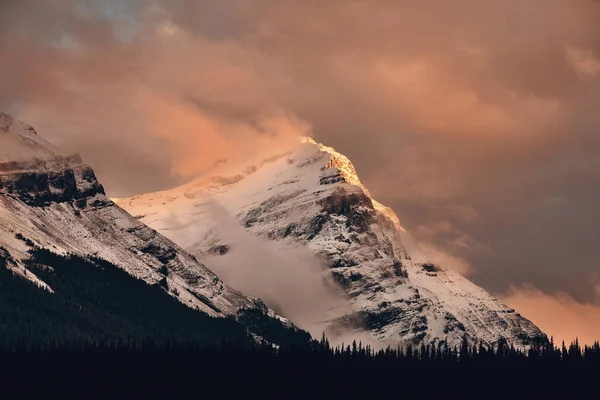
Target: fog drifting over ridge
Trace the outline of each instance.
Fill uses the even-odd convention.
[[[196,254],[200,261],[211,267],[228,285],[248,294],[262,299],[268,306],[317,338],[324,332],[335,342],[342,343],[345,332],[332,330],[327,322],[352,312],[351,304],[340,289],[334,283],[326,272],[322,261],[300,246],[293,246],[289,243],[268,242],[246,231],[226,209],[212,200],[207,206],[212,220],[216,223],[217,231],[212,233],[228,246],[228,251],[225,255]]]
[[[562,304],[581,304],[588,313],[600,312],[595,290],[600,266],[594,251],[600,224],[600,115],[596,112],[600,99],[600,2],[589,0],[476,0],[283,2],[272,0],[242,1],[78,1],[28,2],[0,0],[0,108],[35,127],[47,140],[77,150],[93,166],[111,196],[124,196],[171,187],[196,175],[222,157],[233,159],[305,133],[349,156],[374,197],[393,208],[416,240],[461,266],[476,283],[495,293],[506,293],[513,308],[525,298],[508,289],[528,283],[537,290],[519,292],[547,307],[543,296],[551,296]]]

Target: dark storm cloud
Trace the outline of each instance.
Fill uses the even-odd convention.
[[[242,157],[246,153],[311,130],[316,139],[348,155],[373,195],[396,210],[402,221],[433,258],[449,263],[489,290],[502,294],[515,284],[529,283],[545,293],[563,292],[593,308],[599,264],[593,248],[600,233],[600,166],[597,160],[600,144],[600,3],[589,0],[472,0],[378,1],[348,0],[283,2],[274,0],[228,1],[163,0],[119,2],[120,7],[97,1],[58,1],[32,2],[3,0],[0,10],[0,107],[21,117],[59,144],[79,149],[98,172],[112,196],[122,196],[172,186],[202,171],[220,157]],[[512,298],[525,301],[538,291],[514,292]]]

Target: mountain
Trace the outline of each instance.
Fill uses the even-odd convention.
[[[445,343],[458,346],[465,336],[471,343],[478,341],[493,345],[503,337],[516,346],[523,347],[545,336],[535,325],[459,274],[442,266],[412,261],[401,240],[404,230],[393,210],[377,202],[360,181],[350,159],[332,149],[306,138],[293,146],[242,167],[222,163],[209,173],[185,185],[171,190],[115,200],[119,205],[144,222],[199,257],[232,257],[238,249],[214,215],[214,203],[224,207],[246,231],[271,243],[300,245],[318,257],[325,265],[330,278],[342,288],[351,306],[349,310],[327,321],[328,333],[365,332],[377,341],[397,343]]]
[[[139,280],[161,292],[158,303],[178,300],[176,307],[169,303],[164,309],[176,309],[185,305],[211,318],[236,319],[257,336],[264,336],[270,328],[289,330],[291,335],[298,334],[306,339],[306,334],[297,330],[286,320],[278,316],[260,300],[245,295],[227,286],[211,271],[171,241],[131,216],[108,198],[91,168],[82,162],[78,155],[66,155],[37,135],[34,129],[6,114],[0,113],[0,265],[9,269],[13,275],[30,281],[39,290],[59,296],[67,296],[66,301],[82,302],[85,297],[71,287],[81,288],[81,281],[72,281],[68,266],[85,270],[95,279],[108,279],[105,283],[119,292],[103,291],[107,295],[124,296],[130,286],[132,293],[139,293]],[[129,274],[99,274],[89,268],[94,266],[108,271],[117,268]],[[115,317],[114,308],[102,311]],[[22,285],[10,279],[4,285]],[[139,306],[141,312],[146,312],[143,301]],[[15,298],[4,300],[13,306]],[[27,312],[34,313],[36,308],[30,308]],[[96,290],[89,286],[90,294]],[[118,285],[114,280],[125,281]]]

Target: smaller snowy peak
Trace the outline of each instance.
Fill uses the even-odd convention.
[[[40,137],[32,127],[23,123],[6,113],[0,112],[0,163],[15,162],[24,162],[34,160],[48,160],[61,155],[59,149]]]
[[[16,274],[21,275],[53,291],[32,272],[24,269],[32,249],[39,248],[61,255],[71,254],[86,258],[104,260],[121,268],[131,275],[165,291],[184,304],[215,317],[228,317],[245,318],[246,313],[254,313],[268,321],[277,320],[289,325],[287,321],[280,319],[259,300],[245,295],[227,286],[211,271],[193,256],[132,216],[108,199],[92,168],[82,162],[80,156],[63,157],[53,146],[37,135],[34,129],[5,114],[1,114],[0,138],[24,151],[26,158],[15,161],[14,153],[7,152],[10,161],[0,162],[0,268],[7,266]],[[253,322],[248,322],[247,326],[252,329]]]

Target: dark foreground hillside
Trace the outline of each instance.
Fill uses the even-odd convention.
[[[166,293],[160,285],[151,286],[102,259],[86,259],[75,256],[62,257],[46,250],[34,249],[26,267],[50,286],[54,293],[45,290],[4,268],[10,261],[8,253],[0,248],[0,350],[12,352],[34,349],[77,348],[94,348],[99,345],[137,348],[149,344],[161,347],[185,344],[192,344],[197,347],[210,347],[219,346],[223,343],[231,343],[241,346],[252,346],[256,340],[247,333],[248,325],[257,325],[252,331],[257,332],[265,339],[278,344],[308,345],[310,336],[305,332],[289,328],[275,320],[254,315],[239,315],[245,326],[232,319],[214,318],[185,306]]]

